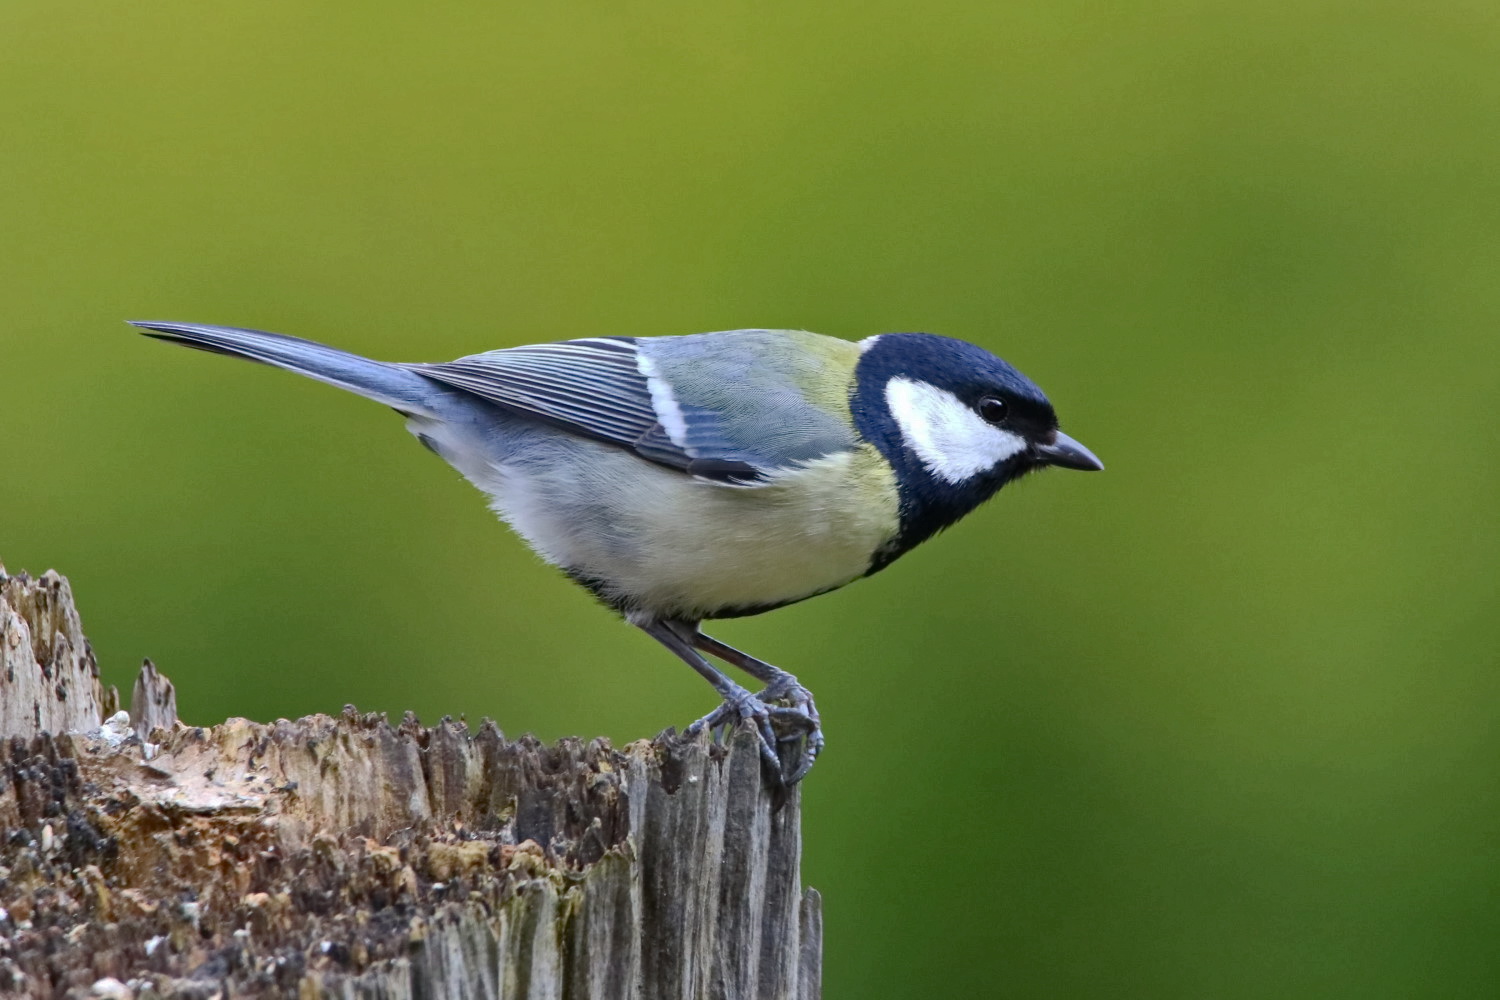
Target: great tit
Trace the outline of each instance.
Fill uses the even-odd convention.
[[[806,776],[824,743],[814,699],[793,675],[701,633],[701,621],[757,614],[828,592],[875,572],[974,509],[1007,483],[1041,467],[1102,470],[1095,454],[1062,431],[1042,390],[1011,365],[973,344],[932,334],[894,332],[852,342],[802,331],[753,329],[659,337],[605,336],[497,350],[443,363],[385,363],[291,336],[235,328],[171,322],[136,322],[150,336],[287,369],[381,402],[405,416],[407,429],[487,495],[493,508],[539,555],[685,661],[711,683],[724,702],[686,730],[690,734],[750,719],[760,736],[760,752],[773,779],[789,786]],[[739,668],[767,686],[755,695],[714,668],[704,653]]]

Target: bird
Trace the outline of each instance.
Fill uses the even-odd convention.
[[[759,614],[838,589],[875,572],[977,508],[1007,484],[1046,466],[1094,472],[1104,465],[1087,447],[1061,431],[1052,405],[1038,386],[1002,358],[966,341],[928,333],[883,333],[856,342],[799,330],[751,329],[664,336],[597,336],[494,350],[440,363],[385,363],[297,337],[241,328],[178,322],[130,321],[150,337],[286,369],[383,403],[405,418],[407,430],[487,495],[491,507],[537,554],[702,675],[722,699],[718,707],[684,729],[688,737],[750,723],[766,773],[783,791],[805,778],[826,744],[813,696],[795,675],[706,635],[702,622]],[[765,686],[756,694],[730,679],[709,657],[739,669]]]

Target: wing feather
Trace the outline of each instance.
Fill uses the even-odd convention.
[[[655,408],[648,376],[642,373],[633,338],[591,338],[493,351],[444,363],[406,365],[412,370],[454,388],[464,390],[511,411],[559,426],[572,432],[633,450],[646,460],[717,481],[747,485],[764,478],[765,470],[730,456],[703,455],[671,441]]]
[[[437,364],[412,364],[404,367],[521,415],[630,450],[645,460],[725,485],[754,486],[770,481],[778,471],[854,445],[852,425],[812,408],[790,373],[776,376],[776,331],[735,331],[727,333],[673,338],[650,338],[649,359],[633,337],[603,337],[524,346],[484,353]],[[715,355],[712,348],[734,337],[735,350]]]

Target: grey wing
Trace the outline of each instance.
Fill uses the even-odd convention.
[[[489,352],[443,363],[402,365],[416,373],[472,394],[509,411],[630,450],[646,460],[702,478],[738,486],[762,483],[779,463],[728,437],[712,409],[677,405],[667,388],[645,372],[634,338],[602,337],[527,346]]]

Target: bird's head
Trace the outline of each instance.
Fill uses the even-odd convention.
[[[1057,416],[1043,392],[1023,374],[1003,360],[974,345],[954,339],[923,333],[896,333],[866,339],[856,369],[850,410],[858,432],[879,450],[893,468],[900,497],[902,527],[890,559],[962,517],[1010,481],[1049,465],[1081,470],[1102,470],[1103,464],[1089,449],[1059,430]]]

